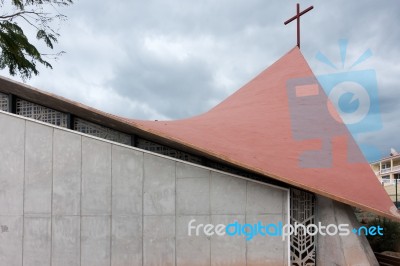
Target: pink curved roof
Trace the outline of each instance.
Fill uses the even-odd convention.
[[[390,218],[400,220],[400,215],[359,150],[345,126],[333,119],[335,111],[328,118],[326,104],[327,98],[322,89],[311,84],[316,82],[313,73],[298,48],[295,47],[276,62],[243,87],[214,108],[204,114],[187,119],[174,121],[153,121],[129,120],[130,124],[141,129],[242,167],[284,182],[348,204],[362,208]]]

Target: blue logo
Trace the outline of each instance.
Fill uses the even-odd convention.
[[[321,148],[317,150],[306,150],[300,156],[299,161],[300,167],[311,168],[324,168],[331,167],[332,161],[332,139],[339,136],[346,136],[343,125],[346,126],[356,142],[348,141],[348,162],[363,162],[364,158],[360,151],[371,161],[380,159],[381,155],[380,150],[360,142],[359,134],[380,130],[382,126],[379,107],[378,89],[375,70],[371,69],[361,70],[352,70],[357,66],[372,56],[372,52],[368,49],[353,63],[347,68],[346,59],[348,40],[340,40],[339,45],[342,65],[341,70],[319,51],[315,58],[334,69],[334,73],[320,75],[315,78],[300,78],[287,80],[287,88],[291,118],[292,131],[294,139],[301,141],[306,140],[317,139],[321,140]]]
[[[384,230],[381,226],[377,225],[379,226],[369,226],[371,227],[362,226],[357,229],[358,228],[353,228],[351,231],[355,234],[359,236],[361,235],[370,236],[368,235],[373,236],[378,235],[383,236],[383,230]]]

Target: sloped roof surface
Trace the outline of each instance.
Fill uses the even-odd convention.
[[[214,108],[204,114],[187,119],[174,121],[154,121],[128,120],[130,124],[143,130],[195,149],[234,164],[284,182],[351,205],[366,209],[387,217],[400,219],[400,215],[359,150],[347,129],[332,109],[328,111],[327,96],[318,85],[312,72],[299,49],[295,47],[285,55],[247,84]]]

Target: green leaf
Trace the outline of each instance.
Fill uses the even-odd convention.
[[[67,17],[59,13],[53,14],[47,13],[43,13],[39,10],[45,10],[44,5],[59,6],[67,6],[74,3],[72,0],[11,0],[12,9],[11,14],[5,16],[0,21],[0,69],[8,68],[10,75],[15,75],[19,74],[23,80],[29,79],[33,74],[38,76],[37,64],[41,64],[48,68],[52,68],[51,64],[42,57],[45,57],[26,36],[23,28],[17,23],[23,21],[27,22],[27,27],[31,26],[37,30],[36,39],[45,43],[48,48],[53,49],[59,35],[51,26],[51,22],[55,20],[62,21]],[[56,57],[61,54],[56,52]],[[7,14],[7,11],[2,11]]]
[[[31,77],[32,73],[36,75],[39,73],[36,67],[36,61],[50,68],[52,68],[51,64],[43,59],[40,53],[35,46],[30,43],[23,31],[17,24],[8,21],[0,22],[0,47],[1,51],[0,64],[0,68],[8,67],[10,75],[16,75],[17,70],[24,80]]]
[[[48,34],[43,30],[38,30],[37,35],[38,36],[36,36],[38,40],[43,40],[46,44],[46,45],[52,49],[53,49],[53,43],[51,42],[57,42],[57,39],[54,34]]]

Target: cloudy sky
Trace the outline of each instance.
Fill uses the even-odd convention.
[[[59,43],[55,49],[67,52],[53,63],[54,70],[40,68],[40,75],[25,82],[30,85],[78,101],[107,112],[127,117],[143,119],[179,119],[202,113],[217,104],[283,55],[295,45],[295,23],[284,26],[283,22],[294,14],[296,1],[286,0],[220,0],[216,1],[152,0],[148,1],[130,0],[111,1],[75,0],[75,4],[61,10],[69,19],[61,25]],[[316,75],[329,74],[347,70],[369,48],[373,55],[352,70],[374,69],[379,91],[379,105],[383,127],[378,131],[364,133],[358,137],[358,141],[371,144],[386,155],[391,146],[400,150],[400,139],[397,132],[400,128],[400,66],[398,62],[400,57],[400,4],[397,0],[351,1],[342,0],[320,1],[301,1],[301,10],[314,4],[314,10],[302,17],[302,52]],[[348,40],[347,55],[343,69],[338,42],[341,38]],[[315,58],[319,51],[339,68],[333,69]],[[1,75],[10,76],[3,69]]]

